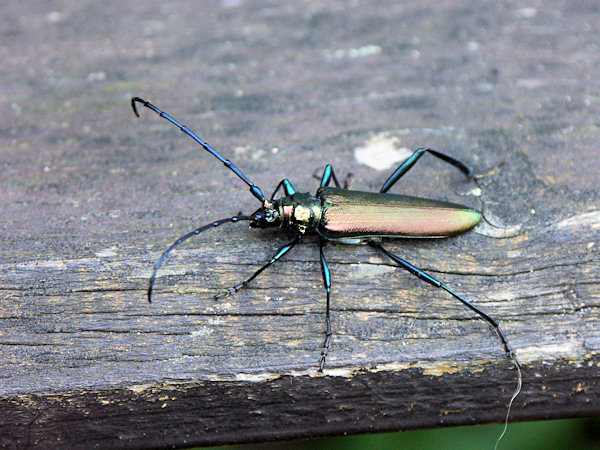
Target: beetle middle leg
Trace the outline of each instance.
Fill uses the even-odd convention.
[[[268,262],[260,268],[251,276],[240,283],[232,287],[225,290],[221,293],[214,296],[215,301],[216,300],[224,298],[234,294],[246,286],[250,282],[254,279],[267,268],[273,264],[291,250],[300,240],[302,236],[300,233],[293,241],[285,245],[278,249],[269,262]]]
[[[473,175],[471,170],[463,163],[445,154],[429,148],[419,148],[395,170],[389,178],[385,182],[380,190],[381,193],[385,193],[405,174],[411,169],[414,165],[425,153],[429,153],[434,156],[456,167],[468,177],[471,178]]]
[[[324,285],[326,292],[326,335],[322,350],[318,371],[322,372],[328,352],[332,333],[331,329],[330,308],[330,299],[331,287],[330,272],[324,255],[323,248],[325,244],[325,239],[321,236],[319,240],[320,254],[320,261]]]
[[[333,168],[331,164],[327,164],[327,165],[324,170],[323,174],[321,178],[321,182],[320,187],[324,187],[329,186],[330,182],[333,180],[334,183],[336,187],[341,187],[341,186],[334,172]]]
[[[335,185],[344,189],[350,189],[350,181],[353,177],[353,173],[349,172],[347,173],[343,183],[340,184],[335,175],[331,164],[328,164],[325,169],[325,170],[321,176],[318,175],[319,169],[317,168],[314,172],[312,176],[314,178],[321,181],[320,187],[328,186],[332,178]]]

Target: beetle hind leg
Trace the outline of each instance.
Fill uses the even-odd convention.
[[[236,285],[225,290],[219,294],[214,295],[214,299],[217,300],[230,296],[236,293],[240,290],[245,287],[254,279],[266,269],[273,264],[291,250],[301,239],[302,235],[298,235],[293,241],[285,245],[278,249],[269,262],[264,265],[248,278]]]
[[[385,193],[405,174],[409,171],[420,158],[426,153],[430,154],[457,168],[469,178],[473,176],[472,171],[465,164],[458,160],[445,154],[429,148],[419,148],[395,170],[389,178],[385,182],[380,190],[380,193]]]
[[[369,241],[369,245],[386,255],[401,267],[422,280],[436,287],[443,289],[454,297],[467,307],[474,312],[491,325],[499,337],[508,358],[513,361],[520,371],[521,366],[516,354],[502,331],[497,321],[481,310],[466,300],[436,279],[422,271],[406,261],[382,247],[380,243],[376,241]]]
[[[522,387],[522,367],[514,351],[500,327],[497,321],[450,289],[442,283],[404,260],[396,255],[383,248],[379,242],[370,241],[369,245],[387,256],[401,267],[422,280],[449,293],[464,305],[477,314],[491,325],[500,339],[504,348],[507,357],[515,366],[517,373],[517,386],[508,404],[508,406],[503,430],[496,442],[495,449],[507,430],[508,422],[512,406],[514,401],[521,391]]]

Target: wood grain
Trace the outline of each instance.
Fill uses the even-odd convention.
[[[375,136],[393,139],[402,152],[426,145],[452,155],[481,173],[506,163],[476,186],[452,168],[426,155],[392,191],[465,204],[483,211],[486,220],[471,233],[447,239],[388,241],[386,247],[439,279],[498,320],[524,365],[524,385],[510,420],[599,415],[600,315],[599,93],[598,52],[600,14],[592,1],[552,2],[539,10],[489,2],[378,2],[376,7],[335,2],[261,2],[104,4],[66,1],[0,5],[1,64],[0,190],[0,446],[124,447],[208,445],[502,421],[517,379],[493,330],[454,300],[402,271],[367,247],[332,244],[325,249],[332,273],[333,339],[325,375],[316,372],[324,331],[324,296],[316,241],[309,238],[239,294],[216,302],[212,296],[254,272],[290,237],[233,223],[204,234],[175,252],[158,274],[155,302],[148,304],[144,294],[154,261],[177,237],[205,223],[259,207],[242,182],[174,128],[145,109],[136,120],[128,103],[133,94],[150,100],[192,128],[237,165],[267,193],[287,177],[299,191],[317,191],[313,173],[331,162],[340,178],[350,172],[353,189],[376,191],[395,167],[378,171],[356,160],[354,152]]]

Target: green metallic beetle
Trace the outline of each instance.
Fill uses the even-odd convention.
[[[449,156],[429,148],[418,149],[391,174],[378,193],[355,191],[342,188],[335,175],[331,165],[326,165],[317,194],[298,193],[287,179],[282,180],[269,199],[233,164],[187,128],[152,104],[135,96],[131,102],[134,113],[139,117],[136,105],[139,102],[179,128],[225,165],[250,187],[250,191],[263,205],[250,216],[240,215],[216,221],[196,229],[178,239],[163,253],[154,266],[147,293],[148,301],[152,299],[152,292],[158,271],[168,254],[176,247],[193,236],[226,223],[250,220],[250,226],[256,228],[281,228],[295,234],[295,238],[289,243],[279,248],[270,260],[250,277],[214,297],[222,298],[237,292],[292,249],[307,234],[318,235],[320,244],[320,260],[326,296],[326,330],[319,363],[319,371],[323,370],[332,336],[330,309],[331,276],[323,250],[326,241],[357,244],[367,244],[384,254],[404,269],[432,285],[445,290],[490,324],[498,334],[508,358],[513,361],[519,371],[519,387],[521,378],[520,364],[506,337],[495,320],[434,278],[384,248],[381,244],[382,238],[440,238],[462,233],[474,227],[481,219],[481,213],[465,206],[441,201],[386,193],[426,152],[456,167],[468,177],[473,177],[471,170],[463,163]],[[281,188],[285,196],[275,199],[275,196]],[[329,187],[332,180],[336,187]]]

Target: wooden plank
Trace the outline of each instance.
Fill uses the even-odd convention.
[[[316,241],[307,240],[238,295],[215,302],[211,296],[249,276],[290,237],[235,224],[202,235],[172,254],[159,274],[154,304],[144,300],[153,262],[175,238],[209,221],[259,207],[239,180],[170,125],[146,110],[135,120],[128,103],[131,95],[146,97],[194,129],[269,193],[282,178],[289,178],[299,191],[317,190],[313,172],[331,162],[339,176],[352,172],[352,188],[376,191],[397,164],[378,171],[356,155],[356,149],[388,144],[399,158],[418,146],[429,146],[451,154],[481,172],[507,162],[476,186],[436,159],[426,156],[392,191],[463,203],[482,210],[487,220],[470,233],[451,239],[388,241],[389,249],[448,284],[498,320],[524,365],[524,387],[514,406],[511,420],[599,415],[600,226],[598,140],[598,13],[592,1],[517,10],[497,3],[441,2],[378,3],[379,8],[349,7],[344,3],[263,3],[103,5],[67,2],[0,5],[2,123],[0,130],[0,445],[125,446],[207,445],[502,421],[517,379],[492,329],[451,298],[410,276],[365,246],[327,245],[326,252],[332,273],[333,340],[324,376],[316,372],[324,331],[324,297]]]

